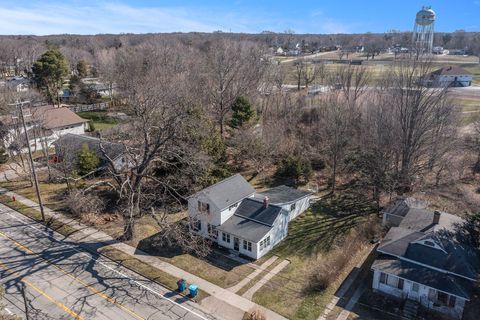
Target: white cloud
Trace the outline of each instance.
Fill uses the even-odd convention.
[[[136,8],[118,3],[108,2],[89,5],[58,4],[48,5],[37,3],[23,7],[11,6],[7,8],[0,6],[0,34],[34,34],[38,35],[68,33],[86,34],[132,32],[133,33],[186,31],[214,31],[217,27],[203,22],[185,8],[161,8],[157,7],[151,8]]]

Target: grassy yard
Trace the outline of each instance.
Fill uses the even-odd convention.
[[[82,118],[90,120],[92,124],[93,123],[95,130],[100,130],[110,128],[116,126],[118,123],[118,121],[112,118],[107,116],[107,112],[105,111],[91,111],[89,112],[82,112],[76,113]]]
[[[462,65],[462,67],[473,74],[473,83],[477,85],[480,85],[480,63],[475,65],[470,64],[466,65]]]
[[[66,184],[61,183],[57,184],[51,183],[44,183],[44,177],[45,173],[43,171],[39,176],[39,186],[41,193],[42,198],[44,205],[53,210],[58,211],[65,212],[66,208],[63,197],[67,189]],[[24,181],[12,180],[13,181],[0,182],[0,187],[2,187],[15,192],[25,197],[34,201],[37,201],[36,191],[33,185],[32,187],[28,181]]]
[[[328,197],[316,204],[306,213],[299,217],[290,224],[288,237],[265,257],[259,263],[273,255],[292,261],[281,273],[276,276],[252,297],[255,302],[273,310],[291,319],[317,319],[331,299],[338,288],[351,270],[369,249],[364,247],[357,252],[353,254],[348,264],[338,278],[324,290],[310,289],[311,276],[317,265],[327,258],[329,253],[340,244],[339,239],[366,221],[367,213],[371,212],[368,203],[359,201],[353,198],[340,197]]]

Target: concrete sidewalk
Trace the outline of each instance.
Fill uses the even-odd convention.
[[[49,209],[45,207],[44,210],[46,215],[51,217],[78,230],[64,239],[66,240],[73,241],[83,245],[90,250],[93,243],[97,247],[110,245],[142,261],[179,279],[184,279],[189,283],[194,283],[198,285],[199,289],[203,290],[216,299],[244,312],[250,312],[253,310],[259,310],[263,312],[268,320],[280,320],[287,319],[282,316],[226,289],[220,287],[173,265],[126,244],[120,242],[105,233],[94,228],[85,225],[73,219]],[[17,201],[29,207],[39,210],[39,204],[16,193],[0,188],[0,192],[10,197],[15,196]],[[235,315],[234,317],[227,315],[219,314],[219,316],[228,319],[242,319]]]

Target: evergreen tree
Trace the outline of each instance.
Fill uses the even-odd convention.
[[[34,64],[32,68],[33,78],[38,87],[45,92],[45,93],[52,104],[55,100],[60,105],[59,92],[62,89],[63,83],[69,72],[68,64],[66,59],[58,49],[52,48],[43,54]]]
[[[244,97],[240,97],[242,96],[236,98],[232,106],[232,110],[233,112],[230,124],[233,128],[237,128],[241,126],[249,121],[255,116],[255,112],[252,107],[249,101]]]
[[[88,73],[88,69],[87,65],[84,60],[79,60],[76,66],[76,67],[78,74],[79,77],[82,78],[86,77]]]
[[[8,161],[9,157],[5,150],[6,149],[0,148],[0,164],[4,164]]]
[[[88,173],[93,171],[98,168],[100,164],[100,160],[98,156],[96,155],[95,151],[89,149],[88,145],[84,144],[79,152],[77,156],[77,166],[79,174],[83,176],[84,175]]]

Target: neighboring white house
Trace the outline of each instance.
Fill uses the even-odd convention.
[[[394,203],[390,209],[384,211],[384,222],[388,225],[397,225],[391,228],[377,248],[379,255],[371,267],[374,273],[372,287],[377,291],[403,299],[409,299],[425,307],[461,320],[466,302],[470,300],[473,288],[476,284],[480,269],[480,261],[476,250],[464,243],[459,241],[457,235],[462,235],[462,227],[465,222],[462,218],[446,213],[426,209],[422,202],[411,198],[407,198]]]
[[[38,150],[42,150],[44,146],[50,147],[52,143],[62,136],[69,133],[78,134],[84,134],[88,126],[88,120],[82,118],[67,108],[63,107],[58,108],[51,105],[38,107],[24,108],[24,114],[26,125],[29,135],[29,143],[33,151]],[[0,123],[5,126],[8,132],[5,137],[3,142],[4,148],[12,148],[17,151],[26,152],[27,150],[25,140],[25,136],[18,109],[14,113],[0,117]]]
[[[15,92],[25,92],[29,90],[32,84],[31,80],[25,77],[20,76],[16,76],[6,81],[1,81],[0,84],[0,88],[3,87],[7,88]]]
[[[254,259],[258,259],[267,253],[277,244],[288,235],[288,222],[297,216],[308,208],[311,193],[283,186],[271,189],[257,194],[254,189],[241,175],[236,174],[193,195],[188,198],[188,214],[194,221],[191,227],[192,231],[238,253]]]
[[[91,150],[95,152],[101,162],[99,167],[102,168],[106,167],[108,163],[107,157],[111,159],[116,170],[120,171],[128,167],[133,162],[129,160],[124,144],[116,143],[107,141],[87,135],[65,134],[52,144],[55,146],[55,154],[59,160],[66,157],[76,157],[76,156],[83,146],[87,146]]]
[[[467,87],[472,85],[473,77],[472,73],[460,67],[456,66],[448,66],[437,70],[429,74],[426,78],[422,79],[422,85],[429,87]]]

